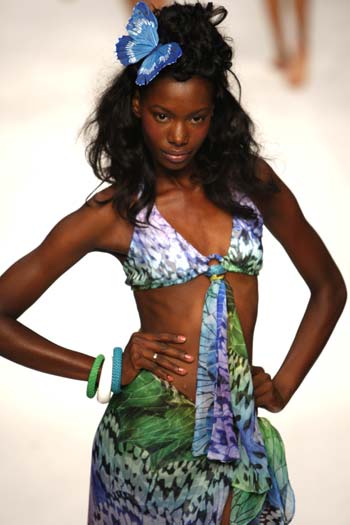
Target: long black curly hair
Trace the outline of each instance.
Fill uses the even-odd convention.
[[[185,81],[196,75],[210,80],[214,87],[214,110],[208,134],[196,156],[197,178],[201,184],[207,198],[216,205],[232,214],[251,217],[252,209],[238,204],[234,199],[232,188],[248,193],[252,192],[265,193],[279,191],[273,181],[263,182],[256,176],[257,162],[260,157],[260,147],[254,138],[254,124],[241,105],[241,84],[232,69],[233,48],[227,42],[232,40],[220,34],[216,27],[227,17],[227,10],[221,6],[214,7],[212,3],[174,4],[153,11],[158,21],[159,43],[178,42],[183,53],[177,62],[163,69],[160,75],[170,75],[177,81]],[[96,176],[103,182],[109,182],[115,185],[114,197],[98,202],[102,203],[113,201],[113,207],[132,224],[142,225],[141,221],[136,221],[136,214],[147,205],[146,224],[155,200],[155,175],[151,158],[143,139],[140,120],[132,112],[132,99],[137,87],[141,93],[149,86],[136,86],[135,81],[141,61],[123,68],[112,80],[99,99],[95,110],[86,121],[83,130],[88,140],[86,151],[87,158]],[[228,71],[235,77],[239,90],[238,101],[230,91]],[[134,198],[140,188],[144,188],[138,198]]]

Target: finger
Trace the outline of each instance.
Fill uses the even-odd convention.
[[[283,400],[277,391],[273,388],[265,393],[260,393],[255,396],[255,402],[256,406],[260,406],[272,412],[276,412],[281,411],[285,404]]]
[[[265,394],[266,395],[260,396],[256,399],[255,400],[255,406],[263,408],[271,412],[278,412],[280,409],[273,398],[273,397],[270,396]]]
[[[143,357],[140,360],[141,368],[149,371],[161,378],[167,381],[173,381],[173,376],[166,371],[168,370],[166,370],[153,361],[152,362],[148,359]]]
[[[185,342],[186,338],[187,337],[183,334],[165,333],[167,332],[155,333],[143,332],[139,332],[136,334],[140,334],[147,339],[152,340],[159,341],[167,343],[181,343]]]
[[[161,367],[167,370],[180,375],[184,375],[188,372],[182,367],[178,365],[169,359],[165,356],[161,354],[157,354],[157,352],[153,352],[146,349],[144,352],[143,356],[151,362],[153,367],[152,370],[153,370],[157,367]]]
[[[251,368],[251,372],[253,376],[254,376],[260,373],[264,373],[265,371],[262,367],[258,366],[256,366],[252,365]]]
[[[272,383],[264,383],[258,387],[254,389],[254,396],[257,397],[264,395],[268,394],[266,393],[270,393],[273,391],[273,387]]]
[[[270,392],[266,392],[255,396],[255,403],[256,405],[264,408],[268,407],[271,402],[271,394]]]
[[[192,362],[194,359],[194,357],[190,355],[183,349],[175,348],[171,346],[166,342],[160,342],[149,340],[143,346],[154,353],[163,354],[169,357],[173,357],[186,362]]]
[[[271,376],[268,374],[264,372],[265,373],[262,373],[253,377],[253,387],[256,388],[257,388],[266,383],[272,383]]]

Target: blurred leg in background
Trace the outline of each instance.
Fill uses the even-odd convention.
[[[273,62],[276,67],[282,69],[286,67],[288,60],[285,38],[283,27],[281,21],[280,4],[279,0],[265,0],[265,3],[271,23],[276,52]]]
[[[288,71],[288,77],[291,84],[298,85],[302,83],[306,80],[309,54],[308,51],[308,26],[309,4],[309,0],[294,0],[294,4],[297,24],[297,48],[294,55],[289,64]]]
[[[286,42],[286,38],[282,20],[283,12],[286,7],[286,0],[264,0],[272,28],[274,43],[275,41],[276,54],[274,60],[274,65],[282,71],[286,73],[289,83],[294,86],[302,85],[307,80],[308,58],[309,54],[308,49],[308,27],[309,5],[309,0],[293,0],[293,7],[295,12],[296,22],[296,42],[293,50],[289,51]]]

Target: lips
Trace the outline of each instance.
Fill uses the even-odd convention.
[[[162,153],[165,158],[174,163],[180,163],[187,159],[191,153],[192,152],[168,152],[161,150]]]

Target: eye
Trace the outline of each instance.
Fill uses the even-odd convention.
[[[167,118],[168,118],[166,114],[162,113],[155,113],[153,114],[155,118],[155,119],[159,121],[160,122],[165,122]]]
[[[207,117],[205,116],[193,116],[191,120],[196,124],[201,123],[199,122],[203,122],[205,121]]]

